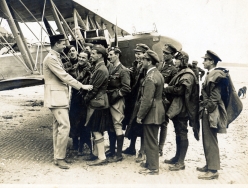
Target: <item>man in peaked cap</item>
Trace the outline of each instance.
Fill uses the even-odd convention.
[[[94,45],[91,43],[85,43],[84,46],[85,46],[85,50],[91,52]]]
[[[201,168],[197,167],[197,171],[206,172],[202,175],[198,176],[199,179],[207,179],[205,180],[215,179],[219,177],[218,171],[220,168],[220,157],[219,150],[218,146],[217,133],[226,133],[227,119],[227,114],[224,102],[221,95],[223,84],[219,84],[220,80],[224,78],[225,74],[223,70],[219,70],[216,67],[218,61],[221,61],[217,54],[209,50],[205,53],[203,64],[204,68],[208,70],[207,75],[203,84],[201,92],[202,96],[202,101],[200,104],[202,111],[201,115],[202,121],[202,135],[204,152],[206,160],[206,165]]]
[[[137,123],[142,124],[143,129],[144,145],[146,157],[146,162],[141,163],[141,166],[145,169],[143,169],[138,173],[144,174],[157,175],[159,172],[159,156],[158,137],[158,133],[160,125],[165,122],[165,112],[164,107],[162,101],[162,96],[164,81],[163,77],[156,67],[156,65],[159,61],[158,55],[153,50],[147,50],[142,59],[143,67],[148,70],[144,81],[142,85],[141,94],[140,105],[137,116]]]
[[[141,125],[136,123],[136,119],[138,104],[138,102],[140,98],[140,89],[145,76],[146,70],[142,67],[142,63],[141,60],[144,54],[150,48],[145,44],[143,44],[139,43],[141,44],[136,44],[136,48],[134,49],[135,53],[135,60],[132,65],[130,69],[130,79],[131,93],[128,94],[126,98],[126,106],[125,117],[123,121],[123,125],[127,125],[125,136],[126,137],[130,139],[130,145],[123,152],[124,154],[135,155],[136,155],[136,151],[135,146],[137,137],[141,137],[140,148],[136,162],[141,162],[145,160],[144,148],[143,133],[143,129]]]
[[[174,55],[177,51],[177,49],[171,44],[165,44],[162,50],[163,52],[163,60],[162,64],[159,64],[158,69],[160,71],[164,78],[164,82],[165,84],[169,84],[169,83],[173,77],[177,74],[177,69],[174,64],[173,61]],[[159,155],[162,156],[163,154],[163,149],[167,134],[167,125],[169,121],[168,117],[165,122],[161,125],[160,135],[159,136]],[[163,98],[166,99],[166,96],[164,92],[163,94]]]
[[[204,57],[201,57],[205,59],[204,60],[206,59],[213,60],[215,65],[218,65],[216,64],[220,61],[222,61],[216,53],[210,50],[207,50],[207,51]]]
[[[68,169],[69,167],[67,164],[68,160],[65,159],[69,133],[70,129],[69,112],[69,86],[70,86],[78,90],[82,89],[89,90],[93,89],[92,85],[84,85],[79,82],[70,75],[65,71],[60,57],[60,53],[62,53],[65,47],[65,42],[64,35],[56,35],[50,36],[51,46],[51,50],[44,59],[43,64],[43,70],[45,83],[44,87],[44,107],[48,107],[54,115],[53,126],[53,136],[54,158],[54,164],[63,169]]]
[[[140,44],[136,44],[136,48],[133,50],[136,52],[140,52],[145,53],[149,48],[146,44],[138,43]]]
[[[199,122],[198,118],[199,104],[199,85],[198,80],[191,69],[187,67],[188,63],[189,55],[185,52],[182,51],[177,54],[176,59],[176,65],[178,68],[178,73],[173,77],[168,86],[164,86],[167,99],[169,100],[170,104],[169,108],[166,113],[166,116],[171,119],[174,125],[176,140],[176,153],[174,157],[169,160],[163,161],[168,164],[175,164],[168,169],[171,171],[175,171],[184,170],[185,168],[184,160],[186,156],[187,150],[189,145],[187,133],[188,133],[188,122],[191,127],[193,127],[194,135],[197,140],[199,140]]]

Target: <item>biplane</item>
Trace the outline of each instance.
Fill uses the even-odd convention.
[[[78,49],[84,49],[84,43],[102,44],[106,47],[118,45],[122,52],[121,62],[126,66],[129,67],[134,60],[135,56],[133,51],[138,43],[145,43],[153,50],[157,52],[161,60],[162,58],[162,46],[167,43],[171,43],[176,47],[178,51],[181,50],[182,46],[179,42],[171,38],[164,36],[162,36],[157,32],[156,27],[151,31],[130,33],[122,28],[118,27],[116,23],[113,23],[105,19],[99,15],[83,6],[79,1],[76,2],[72,0],[0,0],[0,17],[6,19],[13,34],[17,45],[20,51],[20,54],[14,53],[10,55],[0,56],[0,73],[1,77],[0,82],[0,91],[3,90],[43,84],[44,82],[42,74],[42,62],[49,49],[42,39],[42,35],[53,35],[57,33],[63,34],[67,37],[66,44],[75,44]],[[31,50],[26,41],[23,33],[20,27],[19,23],[24,23],[28,28],[27,22],[37,22],[42,30],[40,39],[32,32],[32,28],[29,28],[39,42],[35,50]],[[57,31],[51,27],[50,21],[54,21],[57,27]],[[8,47],[12,50],[10,44]]]

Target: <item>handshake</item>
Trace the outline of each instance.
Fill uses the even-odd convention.
[[[91,91],[93,89],[93,85],[83,85],[83,87],[79,90],[81,91],[82,90],[86,90]]]

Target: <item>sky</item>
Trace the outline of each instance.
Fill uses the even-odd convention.
[[[223,62],[240,63],[248,63],[248,0],[89,0],[74,0],[77,2],[95,12],[111,22],[115,23],[117,17],[118,26],[132,33],[133,31],[133,25],[136,29],[136,31],[144,31],[153,30],[153,23],[155,23],[159,34],[173,38],[181,42],[184,51],[188,53],[190,58],[190,61],[195,60],[202,62],[202,56],[204,56],[207,50],[211,50],[218,54]],[[28,31],[23,33],[27,38],[33,36]],[[23,30],[28,30],[22,25]],[[37,27],[31,26],[33,28]]]

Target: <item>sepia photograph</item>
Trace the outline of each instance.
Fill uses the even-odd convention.
[[[203,187],[211,186],[218,187],[246,187],[248,183],[248,102],[246,96],[248,84],[248,1],[244,0],[63,0],[0,0],[0,187],[49,187],[53,188],[70,187]]]

